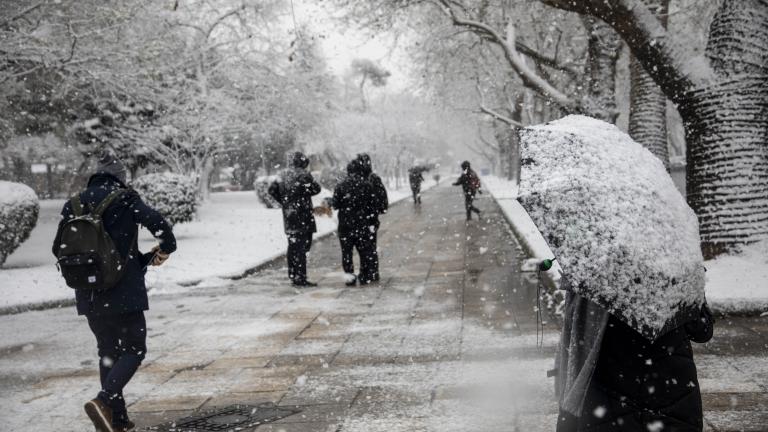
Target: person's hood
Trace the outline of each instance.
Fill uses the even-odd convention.
[[[363,169],[362,165],[359,160],[356,159],[351,161],[347,164],[346,170],[348,175],[356,175],[360,176],[363,175]]]
[[[362,153],[357,155],[356,159],[360,166],[361,174],[366,177],[372,173],[372,164],[371,159],[369,155],[365,153]]]
[[[98,172],[89,177],[87,185],[89,187],[95,187],[102,186],[118,188],[127,188],[126,184],[113,174],[106,172]]]
[[[108,151],[103,151],[99,157],[98,164],[96,171],[98,173],[106,173],[112,175],[122,183],[125,184],[127,181],[127,169],[120,159]]]
[[[291,166],[295,168],[306,169],[309,165],[309,159],[301,152],[294,152],[291,157]]]

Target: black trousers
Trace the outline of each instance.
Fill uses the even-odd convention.
[[[412,194],[414,203],[421,203],[421,193],[420,195],[421,186],[420,184],[416,185],[412,184],[411,187]]]
[[[292,233],[288,235],[288,247],[287,251],[288,273],[289,278],[292,282],[297,283],[305,282],[307,279],[307,273],[306,256],[311,247],[313,232],[299,232],[297,233]]]
[[[465,201],[465,205],[467,220],[472,220],[472,212],[479,214],[480,210],[473,205],[474,199],[475,201],[476,192],[472,191],[465,191],[464,193]]]
[[[342,266],[345,273],[354,274],[354,262],[353,260],[354,250],[357,249],[360,260],[360,270],[359,279],[361,283],[367,283],[378,280],[378,257],[376,251],[376,230],[366,227],[357,229],[343,230],[339,231],[339,237],[342,254]]]
[[[117,315],[95,316],[87,316],[89,326],[97,341],[101,387],[98,397],[113,410],[113,416],[116,420],[126,415],[126,409],[123,390],[135,373],[146,355],[146,323],[143,311]]]

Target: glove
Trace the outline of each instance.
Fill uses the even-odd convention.
[[[170,254],[164,252],[160,249],[159,245],[155,245],[152,249],[150,253],[154,255],[151,263],[152,266],[161,266],[169,258]]]

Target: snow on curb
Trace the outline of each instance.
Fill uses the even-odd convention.
[[[497,177],[483,177],[482,183],[500,207],[505,218],[522,246],[531,257],[523,270],[534,271],[539,262],[545,259],[552,259],[554,255],[532,219],[517,200],[517,186],[513,181],[501,179]],[[551,289],[558,290],[561,273],[561,266],[555,261],[552,269],[540,275]]]

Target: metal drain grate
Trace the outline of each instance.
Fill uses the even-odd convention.
[[[250,428],[254,428],[259,425],[272,422],[300,412],[300,410],[278,407],[273,404],[265,404],[260,406],[242,405],[234,405],[205,412],[189,417],[183,418],[175,422],[151,429],[166,432],[200,432],[239,431]]]

